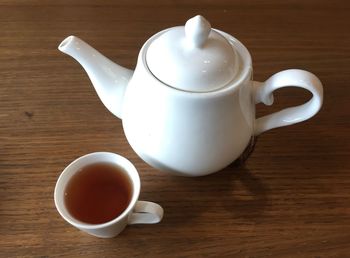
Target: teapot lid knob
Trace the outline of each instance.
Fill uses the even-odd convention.
[[[202,16],[198,15],[188,20],[185,25],[185,33],[187,40],[194,45],[194,46],[199,48],[203,46],[207,40],[210,32],[211,30],[211,26],[209,22]]]

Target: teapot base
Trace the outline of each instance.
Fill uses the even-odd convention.
[[[258,136],[252,136],[247,146],[241,155],[232,163],[231,163],[233,166],[238,168],[243,166],[244,165],[246,160],[250,157],[253,152],[254,151]]]
[[[244,150],[240,156],[231,163],[226,165],[223,167],[215,171],[206,174],[196,175],[186,173],[176,170],[157,160],[144,153],[137,152],[134,148],[134,150],[138,155],[140,157],[148,164],[152,167],[156,168],[157,169],[170,175],[188,177],[196,177],[209,175],[220,171],[224,169],[229,166],[234,166],[232,167],[238,168],[244,165],[245,161],[249,158],[253,151],[254,151],[257,138],[256,136],[252,136],[248,143],[247,147]]]

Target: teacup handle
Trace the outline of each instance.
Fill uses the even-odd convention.
[[[285,126],[301,122],[310,118],[316,114],[321,108],[323,100],[323,88],[319,79],[313,74],[304,70],[294,69],[286,70],[276,73],[263,83],[259,82],[254,82],[255,102],[257,104],[262,102],[266,105],[272,105],[274,100],[273,97],[273,91],[277,89],[289,86],[303,88],[311,92],[313,96],[309,101],[301,105],[284,109],[278,112],[256,119],[255,124],[255,135],[258,135],[265,131],[269,130],[273,128]]]
[[[153,224],[158,223],[162,220],[163,214],[164,213],[163,208],[159,205],[155,203],[146,201],[137,201],[136,205],[134,207],[133,211],[129,216],[128,223],[129,225],[134,224]]]

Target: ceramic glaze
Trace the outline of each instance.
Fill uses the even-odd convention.
[[[296,69],[287,70],[277,73],[264,82],[256,82],[251,80],[253,70],[250,54],[243,44],[229,34],[211,28],[210,24],[201,16],[196,16],[188,21],[185,26],[167,29],[154,35],[145,43],[140,52],[135,72],[115,64],[78,38],[73,36],[69,37],[60,44],[59,49],[75,58],[86,70],[101,100],[110,111],[123,120],[124,131],[130,145],[141,158],[153,167],[178,175],[189,176],[201,176],[213,173],[227,166],[241,155],[252,137],[272,128],[289,125],[309,119],[318,112],[322,104],[323,96],[322,84],[316,76],[309,72]],[[289,86],[303,88],[311,92],[313,96],[307,103],[255,119],[255,104],[262,102],[267,105],[273,104],[273,90]],[[211,76],[199,76],[206,65]],[[176,38],[183,39],[176,42]],[[209,64],[203,62],[210,60]],[[161,54],[157,53],[157,48]]]

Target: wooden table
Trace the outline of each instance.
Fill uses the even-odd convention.
[[[0,257],[26,256],[43,257],[67,256],[72,257],[181,257],[194,256],[233,257],[350,257],[350,110],[349,106],[350,84],[350,1],[293,0],[283,1],[198,1],[192,0],[182,1],[39,1],[1,0],[0,8]],[[153,169],[138,158],[126,141],[121,124],[100,102],[86,74],[77,63],[57,50],[57,46],[66,36],[73,34],[82,38],[113,60],[126,67],[134,68],[139,50],[146,39],[162,29],[182,24],[197,13],[204,15],[215,27],[232,34],[243,42],[251,52],[254,62],[254,79],[262,81],[274,73],[287,68],[299,68],[308,70],[318,75],[324,85],[325,94],[324,105],[320,113],[305,123],[266,132],[259,137],[255,150],[244,166],[238,167],[233,165],[214,175],[198,178],[186,178],[170,176]],[[95,151],[109,151],[121,154],[131,160],[139,171],[142,182],[141,199],[158,202],[165,208],[164,220],[158,225],[131,226],[115,239],[98,239],[85,234],[68,225],[57,213],[53,200],[53,192],[56,180],[64,167],[78,156]],[[302,103],[310,97],[304,90],[286,89],[275,93],[275,104],[270,107],[258,105],[258,116],[279,110],[284,107]]]

